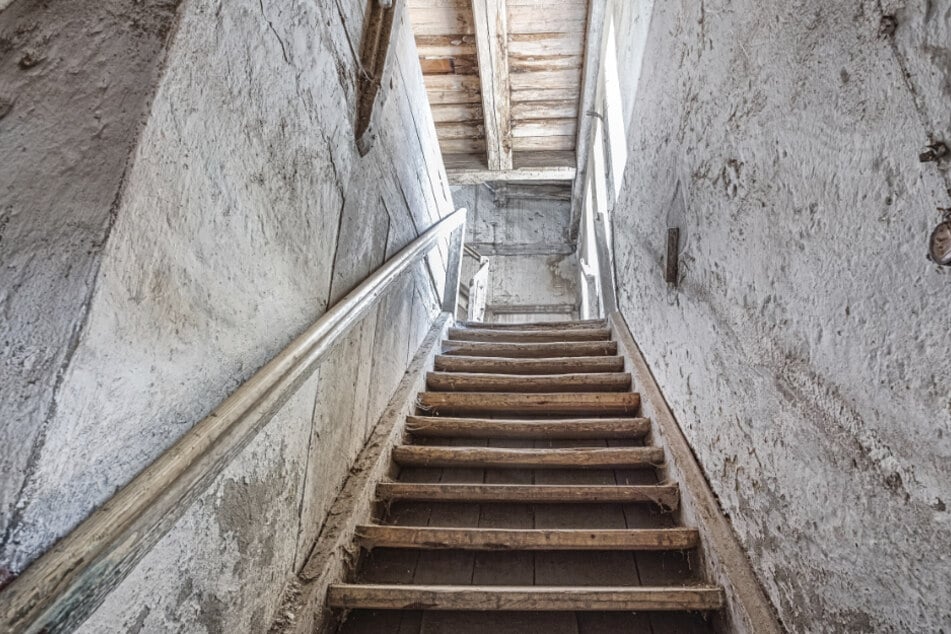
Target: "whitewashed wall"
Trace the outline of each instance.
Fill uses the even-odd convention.
[[[42,394],[30,389],[27,374],[7,370],[11,400],[27,399],[36,414],[0,421],[0,429],[19,444],[1,449],[16,494],[5,511],[0,563],[17,573],[110,496],[364,277],[453,208],[435,138],[409,23],[400,15],[381,95],[381,137],[366,158],[358,157],[353,136],[356,65],[352,44],[360,41],[365,2],[355,0],[329,3],[185,0],[173,22],[166,1],[163,30],[150,38],[143,71],[129,78],[120,53],[129,43],[111,44],[111,14],[137,38],[150,5],[90,4],[61,14],[21,0],[0,14],[0,33],[36,24],[45,36],[21,45],[24,51],[45,42],[49,92],[18,95],[13,113],[0,122],[0,142],[27,134],[28,113],[52,111],[49,122],[77,107],[83,120],[99,121],[76,134],[93,139],[123,123],[128,165],[123,152],[107,165],[94,141],[50,138],[38,165],[4,163],[0,173],[18,186],[39,171],[59,196],[14,197],[16,216],[50,214],[68,227],[81,205],[94,217],[101,243],[90,256],[84,244],[61,253],[66,268],[84,265],[82,282],[57,281],[61,289],[31,306],[25,293],[6,292],[5,309],[23,319],[3,322],[4,338],[22,336],[37,356],[56,346],[68,349],[49,363]],[[411,271],[321,368],[88,622],[85,631],[263,631],[276,608],[284,583],[301,563],[346,472],[437,312],[445,258],[435,255],[427,266]],[[68,47],[103,46],[87,64],[110,52],[108,72],[99,72],[54,53]],[[106,192],[90,203],[67,196],[87,171]],[[31,329],[49,319],[65,322],[57,337],[37,338]],[[85,95],[114,89],[114,110]],[[32,225],[41,242],[53,227]],[[173,26],[166,52],[161,35]],[[83,40],[105,28],[103,40]],[[55,93],[54,80],[69,87]]]
[[[951,623],[951,514],[951,371],[947,317],[951,303],[951,273],[924,260],[928,235],[951,200],[950,171],[917,160],[930,135],[951,142],[951,6],[946,2],[887,1],[766,3],[749,1],[649,2],[615,2],[628,154],[623,187],[613,211],[620,305],[711,483],[787,627],[794,632],[937,632]],[[673,290],[664,281],[665,235],[671,225],[682,229],[680,286]],[[894,39],[881,33],[883,10],[899,23]]]

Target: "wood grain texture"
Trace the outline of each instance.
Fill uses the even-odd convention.
[[[418,405],[424,412],[440,414],[494,414],[573,415],[588,415],[611,416],[636,414],[640,403],[639,394],[629,392],[579,393],[515,393],[493,392],[472,393],[454,392],[422,392],[418,398]]]
[[[464,328],[449,328],[448,339],[458,341],[507,342],[560,342],[583,341],[600,341],[611,340],[611,331],[607,328],[548,329],[534,328],[522,330],[512,328],[498,329],[478,328],[474,329]]]
[[[624,370],[625,364],[624,359],[619,356],[575,357],[527,358],[478,357],[459,355],[437,355],[434,364],[436,371],[453,372],[494,373],[528,375],[538,375],[572,373],[588,373],[619,372]]]
[[[471,468],[528,468],[551,469],[593,469],[659,466],[664,460],[663,450],[653,447],[597,448],[516,449],[489,447],[457,447],[402,445],[394,448],[392,454],[396,464],[411,466]]]
[[[511,119],[511,95],[508,59],[508,26],[505,0],[472,0],[472,11],[479,64],[479,71],[484,117],[488,169],[505,171],[513,168],[513,155]]]
[[[650,420],[643,418],[538,419],[501,419],[411,416],[407,418],[406,431],[416,437],[488,438],[516,438],[531,439],[540,438],[563,439],[602,438],[640,438],[650,431]]]
[[[631,387],[631,376],[626,373],[580,373],[524,376],[520,375],[489,373],[433,372],[427,375],[427,389],[437,391],[474,392],[519,392],[523,393],[542,392],[619,392],[627,390]]]
[[[617,351],[617,344],[613,341],[586,342],[530,343],[515,344],[501,343],[445,341],[443,345],[443,353],[473,356],[528,358],[542,358],[576,356],[591,356],[614,355]]]
[[[679,488],[675,485],[613,485],[465,484],[382,482],[377,485],[376,494],[379,499],[391,501],[400,500],[469,502],[586,504],[613,503],[653,503],[667,510],[675,510],[679,502]]]
[[[605,320],[598,319],[594,320],[578,320],[558,322],[530,322],[515,324],[508,324],[489,322],[465,322],[464,326],[469,329],[512,330],[543,329],[545,330],[554,329],[566,329],[571,330],[581,328],[591,328],[600,329],[607,328],[608,324]]]
[[[541,529],[420,527],[369,525],[360,525],[355,530],[355,540],[364,547],[375,548],[487,550],[544,550],[548,551],[569,550],[616,550],[657,551],[694,549],[699,542],[696,529],[680,528],[640,529]]]
[[[689,610],[707,611],[720,609],[723,604],[722,590],[714,586],[701,586],[672,588],[656,587],[572,587],[550,586],[452,586],[335,584],[328,591],[328,602],[332,607],[350,609],[492,610],[559,611],[656,611]]]

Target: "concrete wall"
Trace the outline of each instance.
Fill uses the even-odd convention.
[[[484,185],[458,186],[452,189],[456,206],[469,208],[466,243],[490,259],[487,321],[511,321],[506,315],[522,316],[526,319],[570,318],[577,313],[578,293],[578,269],[574,245],[569,238],[570,214],[570,186],[549,184],[488,183]]]
[[[4,507],[0,564],[18,573],[171,444],[372,270],[453,208],[425,97],[410,26],[400,15],[379,100],[380,137],[368,155],[359,157],[353,136],[356,64],[351,43],[360,41],[365,1],[331,3],[185,0],[174,15],[175,3],[37,3],[18,0],[0,15],[3,43],[42,60],[30,69],[4,62],[1,85],[15,88],[14,108],[0,123],[0,141],[6,154],[26,157],[0,166],[0,182],[13,193],[3,213],[19,248],[2,251],[4,283],[2,444]],[[258,631],[269,622],[285,581],[301,562],[356,454],[437,312],[445,256],[437,253],[387,296],[139,566],[87,625],[87,631]],[[164,34],[174,25],[174,36],[163,52]]]
[[[765,3],[749,1],[613,2],[623,101],[620,105],[629,154],[612,216],[620,305],[710,481],[788,629],[797,632],[935,632],[951,623],[951,516],[951,364],[948,353],[949,272],[924,258],[928,234],[941,215],[935,208],[951,206],[949,169],[918,162],[918,152],[931,135],[951,142],[951,6],[946,2],[822,2]],[[666,231],[671,225],[682,228],[680,285],[669,289],[663,275]],[[898,19],[894,37],[882,33],[882,7]]]

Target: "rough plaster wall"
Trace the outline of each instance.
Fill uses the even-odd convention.
[[[261,433],[84,624],[80,633],[205,632],[212,634],[267,631],[279,607],[283,585],[301,567],[354,460],[379,417],[438,310],[437,300],[423,268],[408,272],[354,331],[329,353],[314,376],[296,393]],[[376,361],[383,358],[393,365],[385,369]]]
[[[56,416],[54,395],[77,343],[109,232],[114,224],[119,188],[159,72],[164,42],[171,26],[177,1],[148,0],[132,6],[122,1],[45,2],[21,0],[0,13],[0,167],[0,413],[0,570],[10,564],[12,519],[21,513],[24,475],[35,467],[49,421]]]
[[[947,356],[949,274],[924,260],[926,238],[939,216],[934,208],[949,206],[949,173],[916,160],[929,135],[950,139],[951,7],[947,2],[883,3],[899,17],[894,42],[879,35],[882,12],[878,2],[827,3],[820,0],[765,4],[748,0],[692,2],[656,2],[628,135],[630,155],[614,217],[620,305],[717,494],[788,628],[797,632],[937,632],[951,623],[951,530],[947,505],[951,496],[951,366]],[[662,278],[667,226],[682,227],[680,288],[671,291]],[[629,52],[635,22],[619,23],[620,47]],[[635,60],[621,59],[620,68],[631,68]]]
[[[530,305],[575,304],[578,299],[577,259],[574,254],[550,256],[537,255],[495,256],[490,258],[488,305]]]
[[[20,476],[26,483],[0,562],[19,571],[158,455],[367,274],[453,208],[428,111],[413,105],[427,101],[406,15],[399,16],[379,103],[380,137],[366,158],[357,155],[352,132],[356,67],[350,42],[359,40],[365,3],[355,0],[336,3],[187,0],[121,195],[114,207],[115,225],[99,261],[92,299],[55,397],[55,407],[33,449],[34,460]],[[411,272],[318,371],[315,398],[302,396],[312,410],[313,428],[299,422],[306,405],[289,404],[268,428],[267,439],[256,442],[109,600],[100,613],[111,628],[136,621],[146,606],[146,631],[157,631],[168,618],[184,631],[248,631],[261,604],[270,610],[283,588],[273,580],[289,575],[310,543],[349,466],[437,312],[435,288],[444,276],[445,249]],[[241,564],[243,540],[270,544],[267,564],[254,570]],[[241,532],[221,525],[222,505],[250,515]],[[69,155],[70,172],[45,171],[68,183],[82,155]],[[169,604],[183,574],[192,580],[188,590]],[[91,86],[82,74],[69,90],[82,94]],[[271,489],[264,509],[262,496],[244,491]],[[188,610],[213,614],[205,624]],[[217,571],[233,566],[217,588]],[[55,214],[72,213],[58,198]],[[243,586],[244,602],[235,602],[237,585]],[[227,607],[227,615],[214,616],[215,605]]]
[[[490,183],[481,185],[456,186],[451,189],[456,207],[469,209],[466,242],[485,255],[502,254],[568,254],[575,250],[569,238],[570,202],[547,190],[541,190],[538,196],[533,195],[531,185],[509,185],[502,183]],[[516,188],[513,195],[500,194],[510,188]]]

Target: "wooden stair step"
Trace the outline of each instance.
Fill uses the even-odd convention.
[[[567,329],[590,328],[603,328],[607,327],[607,321],[599,319],[591,320],[577,320],[553,322],[554,321],[542,322],[510,323],[478,322],[462,322],[462,326],[471,329],[507,329],[516,330],[539,329]]]
[[[427,374],[427,388],[433,390],[471,392],[555,392],[563,391],[584,392],[616,392],[629,390],[632,383],[631,375],[627,373],[579,373],[524,376],[515,374],[444,372],[432,372]]]
[[[427,413],[448,414],[523,414],[546,415],[588,415],[611,416],[636,414],[640,404],[639,394],[629,392],[555,393],[459,392],[421,392],[417,399],[418,407]]]
[[[517,343],[471,342],[451,341],[446,339],[443,343],[443,353],[471,356],[528,358],[553,357],[600,356],[617,354],[617,341],[577,342]]]
[[[583,587],[541,586],[455,586],[433,585],[367,584],[332,584],[328,591],[327,600],[330,607],[348,609],[379,609],[489,611],[706,611],[722,609],[724,603],[723,591],[717,586],[703,585],[680,587]]]
[[[528,375],[540,375],[570,373],[593,373],[620,372],[625,369],[624,357],[618,356],[587,356],[569,357],[523,358],[453,355],[437,355],[434,364],[435,371],[455,372],[492,373]]]
[[[524,330],[508,329],[483,329],[449,328],[448,333],[448,339],[456,341],[509,342],[560,342],[583,341],[606,341],[611,339],[611,331],[607,328],[548,329],[528,329]]]
[[[479,447],[456,447],[401,445],[393,448],[393,458],[398,464],[408,466],[463,468],[504,468],[575,469],[628,468],[658,466],[664,462],[664,453],[661,448],[652,447],[598,448],[591,447],[543,449],[527,448],[521,449]]]
[[[689,528],[594,529],[537,529],[422,527],[377,525],[361,525],[356,528],[355,539],[363,546],[369,548],[488,550],[540,550],[544,551],[579,550],[657,551],[686,550],[696,548],[699,542],[698,530]]]
[[[510,438],[533,439],[623,439],[640,438],[650,431],[651,421],[645,418],[584,418],[562,419],[502,419],[414,416],[408,416],[406,430],[416,436],[450,438]]]
[[[667,510],[675,510],[679,504],[679,489],[677,485],[570,485],[468,484],[381,482],[376,487],[376,498],[385,501],[411,501],[544,504],[553,503],[624,503],[653,503]]]

